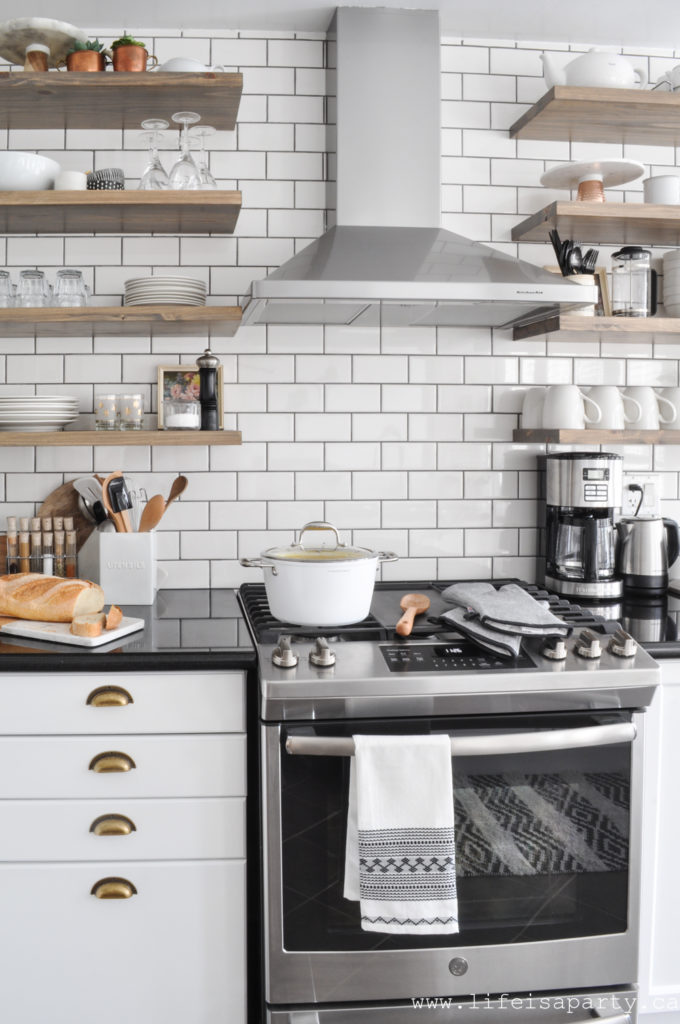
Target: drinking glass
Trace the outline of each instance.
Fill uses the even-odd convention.
[[[207,125],[199,125],[189,130],[189,139],[200,138],[200,149],[198,166],[200,181],[200,187],[203,189],[217,189],[218,185],[211,173],[208,166],[208,158],[205,149],[205,139],[215,135],[217,130],[215,127]]]
[[[14,290],[9,271],[0,271],[0,308],[4,308],[13,307],[15,303],[14,294]]]
[[[117,429],[117,408],[118,396],[114,394],[107,395],[98,395],[95,399],[95,422],[96,430],[112,430]]]
[[[139,190],[159,190],[171,188],[169,177],[162,165],[157,148],[161,138],[160,132],[169,128],[169,121],[158,118],[145,120],[140,124],[146,131],[141,137],[149,144],[149,162],[140,180]]]
[[[62,269],[57,272],[54,293],[55,305],[61,307],[77,307],[87,305],[87,293],[81,270]]]
[[[139,394],[123,394],[118,396],[118,408],[119,428],[122,430],[141,430],[143,425],[143,395]]]
[[[19,276],[19,282],[16,299],[16,305],[23,308],[43,307],[49,305],[51,298],[51,288],[47,282],[43,271],[35,270],[22,270]]]
[[[201,180],[199,171],[191,155],[188,131],[188,126],[197,123],[200,119],[200,115],[194,112],[182,111],[172,115],[172,121],[183,126],[180,136],[180,144],[181,154],[180,158],[173,167],[170,173],[170,183],[172,188],[181,189],[201,189]]]

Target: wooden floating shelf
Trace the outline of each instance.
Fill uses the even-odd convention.
[[[146,191],[130,190],[111,191],[101,190],[63,191],[45,190],[0,192],[0,232],[14,234],[42,233],[55,234],[90,233],[134,234],[139,233],[233,233],[241,207],[241,192],[229,190],[182,190]]]
[[[233,337],[241,323],[241,309],[237,306],[202,306],[160,305],[100,307],[94,306],[66,308],[0,308],[0,337],[79,337],[95,335],[104,336],[189,336],[206,334],[210,337]]]
[[[577,201],[560,201],[552,203],[512,228],[512,241],[549,241],[549,229],[556,228],[563,238],[577,238],[584,242],[598,244],[634,244],[676,246],[680,245],[680,205],[662,205],[639,203],[593,203]]]
[[[195,110],[201,113],[202,120],[220,130],[234,130],[244,81],[240,73],[180,73],[50,72],[46,73],[2,72],[0,76],[0,129],[100,129],[140,129],[141,121],[151,116],[170,120],[172,114],[180,110]]]
[[[573,429],[537,429],[518,429],[513,432],[513,441],[522,443],[543,444],[577,444],[598,445],[602,444],[633,445],[667,445],[671,444],[680,445],[680,430],[625,430]]]
[[[590,340],[593,334],[604,334],[633,336],[648,335],[680,335],[680,318],[662,317],[643,318],[631,317],[604,317],[582,316],[571,314],[557,314],[531,323],[515,325],[513,329],[513,339],[518,340],[561,331],[587,335],[583,340]]]
[[[666,146],[680,145],[680,95],[671,92],[631,89],[554,86],[511,126],[509,136],[520,139],[640,144]]]
[[[100,431],[92,430],[70,430],[66,431],[25,432],[0,431],[0,447],[11,446],[31,447],[36,446],[60,447],[69,446],[181,446],[240,445],[242,441],[241,432],[232,430],[212,431],[180,430]]]

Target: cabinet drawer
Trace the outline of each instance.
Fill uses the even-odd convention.
[[[6,800],[0,802],[0,861],[70,861],[216,859],[245,857],[245,798],[237,797],[152,800]]]
[[[155,862],[118,861],[70,865],[0,865],[0,935],[3,1019],[16,1024],[95,1022],[99,1024],[149,1024],[156,1021],[214,1024],[219,1021],[245,1024],[245,865],[243,861]],[[94,885],[110,875],[133,884],[137,892],[128,898],[98,898],[90,893]]]
[[[0,699],[3,708],[0,735],[147,733],[194,733],[243,732],[245,727],[244,700],[244,672],[202,671],[198,672],[101,673],[3,674],[0,678]]]
[[[0,737],[0,799],[95,798],[99,799],[143,797],[224,797],[245,795],[245,735],[213,736],[139,736],[113,735],[104,737]],[[95,767],[125,768],[129,770],[94,771]]]

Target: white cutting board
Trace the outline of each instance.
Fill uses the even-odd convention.
[[[24,620],[15,620],[3,623],[0,627],[0,632],[14,636],[50,641],[90,648],[107,644],[123,636],[144,628],[144,620],[139,618],[123,617],[120,625],[114,629],[104,630],[100,636],[94,637],[77,636],[70,632],[70,623],[60,623]]]

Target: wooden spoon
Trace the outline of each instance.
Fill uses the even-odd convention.
[[[157,526],[165,512],[166,504],[164,497],[160,494],[156,494],[148,500],[142,512],[138,532],[149,532]]]
[[[183,475],[179,475],[173,482],[172,486],[165,504],[165,508],[167,509],[171,503],[183,493],[188,485],[188,479]]]
[[[401,599],[400,604],[401,609],[404,610],[404,614],[399,620],[396,625],[395,630],[399,635],[404,636],[410,635],[413,628],[415,616],[426,612],[430,606],[430,600],[426,595],[415,593],[405,594]]]

